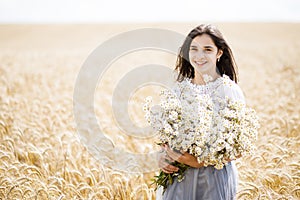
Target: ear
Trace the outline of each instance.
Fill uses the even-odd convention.
[[[223,52],[223,50],[219,49],[217,54],[217,58],[220,58],[222,56]]]

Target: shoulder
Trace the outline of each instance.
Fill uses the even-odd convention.
[[[230,79],[227,75],[223,75],[221,79],[222,80],[219,86],[218,87],[217,91],[224,97],[228,97],[231,99],[235,100],[239,100],[245,102],[245,98],[242,90],[239,85]]]

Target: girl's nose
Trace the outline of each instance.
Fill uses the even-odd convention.
[[[199,53],[198,51],[196,55],[195,53],[195,58],[200,59],[201,59],[205,58],[205,54],[203,52],[199,51]]]

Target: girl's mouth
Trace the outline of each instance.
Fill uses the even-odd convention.
[[[199,62],[201,61],[194,61],[197,65],[201,66],[207,63],[206,61],[202,62],[204,61]]]

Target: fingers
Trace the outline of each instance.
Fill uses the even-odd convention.
[[[178,171],[179,169],[178,168],[174,166],[169,164],[170,163],[164,162],[162,165],[161,169],[166,173],[173,173]]]
[[[163,172],[168,173],[173,173],[176,172],[165,168],[161,168]]]
[[[168,162],[170,164],[175,161],[173,158],[168,155],[168,153],[166,153],[165,158],[166,162]]]
[[[182,155],[179,151],[177,152],[174,151],[170,148],[168,147],[166,148],[167,154],[170,158],[179,162],[180,162],[180,157],[181,159]]]
[[[170,164],[173,162],[174,162],[174,160],[168,156],[167,156],[166,152],[159,160],[159,166],[162,170],[163,171],[166,173],[173,173],[178,171],[179,169],[176,167]]]
[[[198,168],[203,166],[203,163],[200,163],[199,165],[197,158],[189,153],[184,151],[172,150],[168,145],[164,145],[164,149],[166,150],[166,154],[169,156],[167,158],[168,160],[177,161],[184,164],[189,165],[189,166]]]

